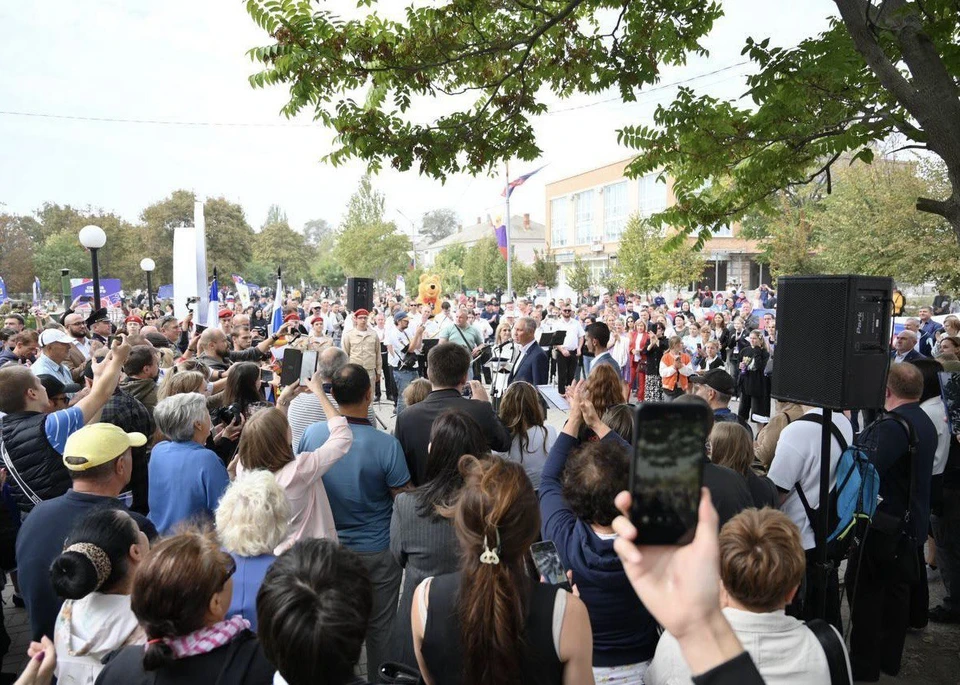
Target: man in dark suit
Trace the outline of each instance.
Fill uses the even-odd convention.
[[[899,332],[894,341],[894,349],[890,352],[891,362],[896,363],[909,362],[914,360],[923,358],[923,355],[915,349],[917,342],[917,335],[913,330],[905,329]]]
[[[516,349],[519,349],[519,353],[511,368],[507,383],[512,383],[516,381],[524,381],[533,385],[543,385],[548,383],[549,364],[547,356],[536,340],[536,321],[531,317],[521,317],[514,326],[512,334]]]
[[[612,356],[607,347],[610,339],[610,333],[609,328],[605,323],[599,322],[595,322],[586,327],[585,344],[590,352],[594,354],[594,359],[590,369],[591,374],[598,365],[609,364],[620,377],[621,369],[618,363]]]
[[[406,409],[397,417],[395,436],[401,443],[413,484],[418,486],[425,481],[429,442],[434,420],[445,411],[451,409],[462,411],[477,421],[488,440],[488,449],[503,452],[509,451],[512,437],[494,412],[486,392],[479,381],[469,381],[472,399],[462,396],[471,362],[471,354],[465,348],[452,343],[443,342],[431,349],[427,358],[427,376],[433,389],[426,399]]]

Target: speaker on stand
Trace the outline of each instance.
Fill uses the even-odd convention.
[[[365,309],[369,311],[373,310],[373,278],[361,278],[351,277],[347,279],[347,307],[350,312],[354,312],[360,309]]]
[[[893,283],[891,278],[845,275],[841,276],[792,276],[779,279],[777,291],[777,344],[774,359],[771,396],[777,399],[819,407],[823,410],[821,438],[819,505],[815,535],[818,554],[816,581],[821,602],[815,609],[818,617],[825,618],[828,579],[831,571],[826,545],[829,523],[829,497],[832,411],[882,408],[884,403],[892,320],[892,297]]]

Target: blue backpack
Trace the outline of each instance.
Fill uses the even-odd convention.
[[[836,467],[836,483],[829,495],[829,533],[827,539],[827,555],[830,560],[839,561],[845,557],[854,536],[850,534],[858,521],[871,521],[878,505],[880,481],[879,474],[868,453],[863,447],[855,444],[848,446],[840,430],[831,422],[830,429],[842,452]],[[816,531],[818,524],[818,511],[811,508],[799,482],[795,486],[812,528]],[[823,425],[823,417],[819,414],[806,414],[799,419]],[[888,415],[879,420],[899,417]]]

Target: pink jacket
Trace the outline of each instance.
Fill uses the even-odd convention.
[[[327,538],[334,541],[338,540],[333,516],[321,477],[347,453],[353,443],[353,434],[345,418],[336,416],[328,421],[330,432],[328,439],[314,451],[301,453],[274,474],[278,483],[284,490],[290,504],[291,513],[290,532],[286,540],[279,545],[274,552],[277,556],[302,538]]]

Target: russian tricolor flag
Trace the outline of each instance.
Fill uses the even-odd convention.
[[[500,195],[507,198],[512,194],[513,190],[526,182],[532,176],[544,168],[545,165],[533,171],[523,175],[509,182]]]
[[[495,234],[498,248],[504,260],[508,259],[507,243],[506,224],[502,224],[498,227],[495,227]]]
[[[279,271],[276,286],[276,291],[271,320],[269,327],[271,334],[276,332],[283,326],[283,287]]]

